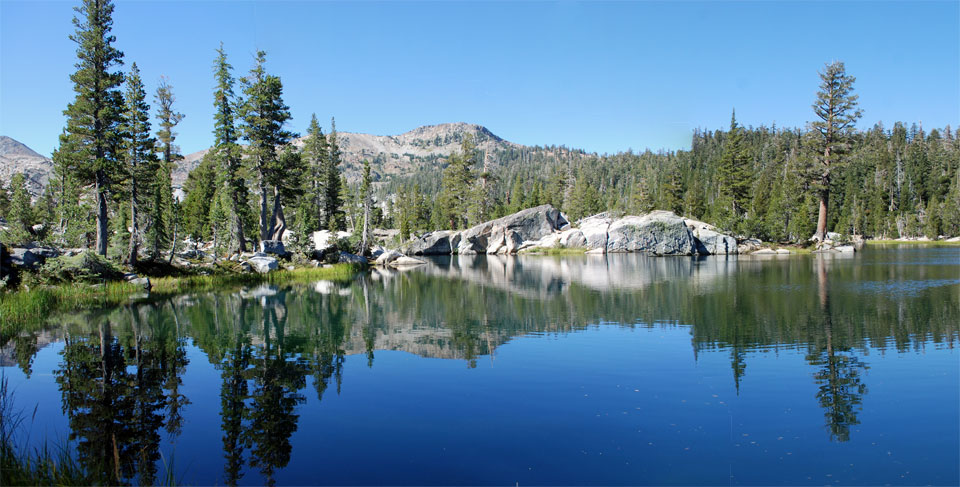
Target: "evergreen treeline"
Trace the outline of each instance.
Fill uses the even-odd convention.
[[[452,157],[440,185],[430,183],[428,171],[419,172],[402,181],[390,181],[383,189],[396,192],[395,212],[386,217],[396,219],[402,234],[440,228],[459,228],[479,222],[467,208],[479,205],[488,209],[489,219],[548,202],[564,211],[574,220],[604,211],[623,214],[662,209],[713,223],[741,236],[773,241],[805,241],[817,232],[819,196],[828,189],[831,210],[826,215],[826,231],[880,238],[960,236],[960,132],[949,127],[929,130],[897,122],[891,129],[877,123],[871,130],[851,132],[845,157],[831,168],[829,181],[823,184],[823,163],[818,161],[813,131],[772,127],[740,127],[734,119],[729,130],[694,131],[691,150],[632,153],[597,156],[554,148],[529,148],[468,156],[468,160],[490,159],[497,161],[482,179],[479,163],[462,169],[459,154]],[[450,193],[474,197],[466,203],[452,201]],[[465,171],[473,182],[467,187],[461,183]],[[481,196],[474,194],[483,182],[488,186]],[[461,216],[459,221],[449,219],[451,213]]]

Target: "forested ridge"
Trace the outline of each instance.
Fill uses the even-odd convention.
[[[547,202],[562,209],[573,219],[605,211],[617,213],[644,213],[656,208],[715,223],[740,235],[775,241],[801,241],[814,234],[818,204],[810,175],[815,162],[805,145],[810,133],[804,129],[760,126],[739,129],[746,170],[741,177],[745,192],[743,218],[734,218],[722,193],[722,159],[732,133],[728,130],[695,130],[690,150],[595,155],[559,147],[514,149],[477,156],[496,161],[492,174],[494,217]],[[879,124],[868,130],[855,132],[845,163],[834,173],[830,194],[834,211],[829,214],[828,228],[838,233],[883,238],[952,236],[960,234],[960,132],[948,127],[926,131],[917,124],[897,123],[891,129]],[[440,223],[429,219],[441,186],[433,171],[425,170],[404,179],[386,184],[384,193],[400,193],[400,205],[412,200],[413,228],[426,231]]]

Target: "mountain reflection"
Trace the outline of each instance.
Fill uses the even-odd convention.
[[[891,269],[881,265],[857,265],[829,256],[789,257],[763,261],[749,258],[656,258],[611,255],[574,257],[506,257],[444,258],[405,272],[376,270],[348,282],[329,282],[281,287],[267,285],[231,291],[179,296],[57,318],[55,326],[16,337],[4,346],[2,358],[30,373],[33,355],[48,342],[63,341],[64,347],[56,378],[80,462],[91,471],[103,473],[103,484],[156,484],[161,432],[172,438],[180,434],[191,401],[179,391],[187,366],[188,337],[220,374],[220,418],[225,461],[222,483],[237,485],[247,468],[258,470],[267,484],[291,461],[291,438],[298,428],[298,410],[311,386],[318,399],[341,392],[347,355],[364,354],[373,367],[377,350],[400,350],[426,357],[464,360],[469,367],[511,339],[529,334],[564,333],[602,322],[631,327],[688,326],[694,355],[716,349],[729,353],[732,381],[741,394],[750,388],[748,365],[754,351],[782,348],[800,350],[807,356],[817,403],[822,407],[830,439],[848,441],[866,392],[866,347],[904,351],[942,342],[951,347],[957,340],[960,305],[956,284],[928,287],[918,297],[865,291],[865,283],[890,281]],[[923,278],[950,281],[953,268],[924,267]]]

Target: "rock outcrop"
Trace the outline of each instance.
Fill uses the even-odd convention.
[[[607,232],[607,252],[640,252],[656,255],[693,255],[697,250],[697,242],[684,220],[671,212],[663,211],[655,211],[643,216],[628,216],[615,221],[611,224]]]
[[[414,239],[403,247],[403,252],[409,255],[450,255],[459,243],[459,233],[448,231],[435,231],[423,235]]]
[[[260,242],[260,250],[262,253],[275,255],[279,256],[283,256],[287,255],[284,244],[281,240],[264,240]]]
[[[694,220],[686,219],[685,223],[690,230],[698,242],[697,253],[701,255],[725,255],[738,253],[738,245],[737,241],[734,237],[722,234],[712,225],[702,222]]]
[[[725,255],[738,253],[737,239],[722,233],[707,223],[686,219],[668,211],[656,211],[640,216],[626,216],[615,220],[607,214],[599,214],[579,221],[576,228],[572,228],[564,215],[550,205],[543,205],[475,226],[458,233],[447,231],[431,232],[415,239],[401,248],[400,252],[409,255],[448,255],[455,252],[464,255],[488,254],[514,254],[535,248],[581,248],[592,254],[637,252],[653,255]]]
[[[246,262],[254,271],[261,274],[265,274],[271,271],[278,269],[278,260],[275,258],[262,253],[258,253],[246,260]]]
[[[737,240],[733,237],[722,233],[707,223],[683,218],[667,211],[655,211],[641,216],[625,216],[616,220],[605,213],[588,217],[577,222],[577,227],[552,233],[535,242],[525,242],[523,248],[582,248],[591,254],[639,252],[654,255],[717,255],[738,254]]]
[[[536,241],[556,231],[566,228],[569,224],[560,211],[550,205],[543,205],[531,208],[488,222],[477,225],[460,233],[460,239],[457,249],[458,253],[466,255],[479,254],[516,253],[526,241]]]

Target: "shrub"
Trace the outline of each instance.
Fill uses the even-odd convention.
[[[110,261],[92,251],[87,251],[75,256],[64,256],[47,260],[45,264],[41,266],[36,275],[37,279],[45,283],[61,283],[84,282],[92,283],[110,280],[117,280],[122,278],[124,273],[120,270]]]

